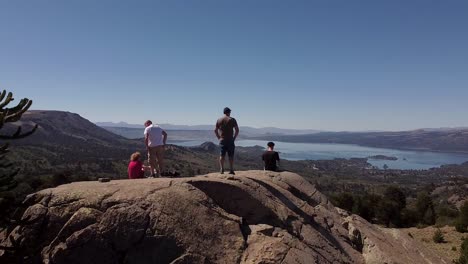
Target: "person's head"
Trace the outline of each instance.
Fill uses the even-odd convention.
[[[230,116],[231,110],[230,108],[226,107],[225,107],[223,111],[224,114],[228,116]]]
[[[145,127],[149,127],[148,126],[152,125],[152,121],[151,120],[147,120],[144,124]]]
[[[275,142],[268,142],[267,144],[268,148],[273,149],[274,149],[275,144],[273,143]]]
[[[141,155],[141,154],[140,152],[136,152],[132,154],[130,158],[130,161],[136,161],[140,159]]]

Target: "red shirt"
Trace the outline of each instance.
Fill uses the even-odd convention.
[[[128,166],[128,175],[129,179],[134,179],[143,178],[144,176],[144,172],[142,169],[142,165],[143,165],[141,161],[131,161]]]

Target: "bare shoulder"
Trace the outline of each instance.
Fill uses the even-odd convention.
[[[237,120],[235,118],[231,117],[231,122],[235,125],[233,126],[237,126]]]

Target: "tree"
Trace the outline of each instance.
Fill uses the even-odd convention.
[[[468,201],[465,201],[463,205],[460,208],[460,213],[457,221],[456,228],[458,232],[465,232],[467,231],[468,223]]]
[[[6,217],[8,208],[11,201],[9,198],[9,191],[16,187],[17,183],[13,178],[19,173],[19,168],[13,168],[13,164],[6,159],[6,155],[9,151],[9,143],[0,144],[0,214],[2,217]],[[6,123],[15,122],[19,121],[22,115],[28,110],[33,101],[26,98],[21,99],[17,106],[10,108],[7,107],[14,99],[11,92],[7,93],[4,89],[0,94],[0,129],[2,129]],[[38,126],[36,125],[29,131],[23,134],[21,126],[17,126],[16,131],[11,133],[4,134],[0,134],[0,140],[6,141],[23,138],[28,136],[35,132]]]
[[[351,193],[343,192],[345,193],[340,193],[331,197],[332,203],[336,206],[345,210],[351,212],[353,208],[354,200],[353,195],[349,194]]]
[[[365,192],[363,195],[357,196],[354,197],[354,202],[352,210],[353,213],[359,215],[371,223],[374,219],[377,208],[381,199],[381,197],[377,195]]]
[[[406,197],[402,190],[397,186],[390,186],[385,189],[383,196],[383,199],[389,200],[389,201],[393,202],[398,209],[401,210],[406,207]]]
[[[0,227],[8,226],[9,222],[11,224],[25,225],[29,223],[29,219],[25,219],[14,221],[10,219],[10,208],[14,208],[14,196],[9,192],[19,184],[13,179],[18,173],[20,169],[13,167],[13,164],[6,159],[6,155],[9,151],[9,143],[4,143],[0,145]],[[7,123],[20,121],[22,115],[28,110],[32,103],[32,101],[26,98],[21,99],[17,106],[10,108],[6,107],[15,99],[10,91],[8,95],[4,89],[0,94],[0,130]],[[24,248],[18,245],[18,244],[14,239],[9,237],[13,247],[8,247],[0,246],[0,250],[4,250],[4,254],[0,255],[0,262],[11,263],[24,263],[25,260],[23,252]],[[23,134],[21,126],[17,126],[16,131],[14,132],[4,134],[0,132],[0,140],[7,141],[27,137],[36,131],[38,126],[37,124],[29,131]]]
[[[428,225],[432,225],[435,224],[436,218],[436,216],[434,207],[432,199],[428,193],[426,192],[421,192],[417,194],[416,203],[416,209],[418,216],[418,222],[422,224]]]
[[[402,225],[401,214],[402,210],[406,207],[406,198],[404,194],[401,189],[396,186],[390,186],[385,189],[383,197],[380,201],[377,210],[376,215],[380,222],[384,224],[388,227],[392,224],[394,226],[399,227]]]

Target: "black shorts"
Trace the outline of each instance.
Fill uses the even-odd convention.
[[[234,157],[235,145],[233,140],[220,140],[219,145],[221,149],[220,155],[223,157],[225,157],[226,153],[227,153],[229,157]]]

